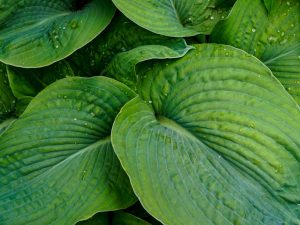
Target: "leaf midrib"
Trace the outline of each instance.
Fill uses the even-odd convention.
[[[286,52],[284,52],[276,56],[265,61],[264,62],[265,65],[269,66],[273,62],[284,57],[289,55],[297,51],[298,49],[299,48],[300,48],[300,45],[297,46],[299,47],[294,48],[293,49]]]
[[[64,12],[48,17],[38,22],[34,23],[31,25],[27,25],[24,27],[17,29],[17,33],[22,33],[27,32],[41,26],[50,22],[54,20],[58,20],[58,18],[67,16],[71,14],[73,12]],[[1,38],[9,38],[11,36],[17,35],[15,34],[16,29],[13,30],[9,29],[8,32],[2,31]]]
[[[173,120],[170,119],[164,116],[160,115],[157,117],[157,121],[163,126],[169,129],[173,130],[182,135],[192,139],[199,142],[200,141],[195,135],[185,128],[183,127],[179,124]]]
[[[48,167],[48,169],[40,171],[42,172],[38,174],[34,177],[31,179],[37,179],[37,178],[42,176],[46,176],[62,164],[67,163],[79,155],[84,153],[90,151],[97,149],[98,146],[104,145],[110,142],[111,142],[111,136],[109,135],[89,145],[84,148],[77,151],[75,153],[68,156],[66,158],[59,162],[53,165]]]
[[[99,140],[93,143],[82,149],[77,151],[73,154],[72,154],[61,161],[50,168],[48,169],[50,170],[45,171],[45,173],[49,172],[54,169],[60,165],[65,163],[71,160],[77,156],[86,152],[93,150],[102,145],[104,145],[110,142],[111,141],[111,137],[109,134],[109,136],[102,138]]]

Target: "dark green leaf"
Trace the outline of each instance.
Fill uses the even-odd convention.
[[[186,51],[187,46],[182,38],[171,38],[155,34],[136,25],[121,14],[118,14],[104,33],[99,36],[89,44],[76,52],[68,58],[68,60],[77,76],[90,76],[99,75],[116,55],[119,53],[128,51],[141,46],[153,45],[161,45],[166,47],[164,49],[171,48],[167,51],[172,51],[174,56],[175,51],[182,52]]]
[[[0,63],[0,123],[4,120],[9,117],[10,114],[14,111],[15,107],[15,97],[14,97],[9,85],[9,84],[6,71],[6,67],[4,64]]]
[[[55,0],[10,0],[8,1],[1,1],[0,16],[0,41],[1,45],[0,52],[0,60],[7,64],[22,67],[42,67],[51,64],[64,58],[88,43],[98,35],[110,22],[114,14],[115,8],[110,0],[92,0],[88,1],[72,0],[59,1]]]
[[[119,211],[120,212],[115,212],[113,215],[112,225],[151,225],[151,224],[135,216],[125,212]]]
[[[10,86],[14,95],[17,99],[16,108],[16,115],[20,115],[26,108],[32,99],[34,97],[42,90],[50,84],[62,78],[74,76],[74,73],[70,65],[65,59],[61,61],[53,64],[53,65],[41,68],[29,69],[22,68],[18,68],[10,66],[7,67],[7,72]]]

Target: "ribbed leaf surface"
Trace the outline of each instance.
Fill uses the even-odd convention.
[[[138,0],[113,0],[113,2],[121,12],[125,14],[130,19],[142,27],[156,33],[168,36],[179,37],[191,36],[202,33],[203,34],[209,34],[217,22],[227,16],[230,10],[230,5],[224,3],[224,0],[159,0],[161,1],[153,0],[142,1]]]
[[[255,58],[240,50],[224,45],[205,44],[198,46],[181,59],[152,65],[152,70],[140,71],[140,96],[132,100],[123,107],[113,126],[112,135],[112,143],[120,161],[131,180],[134,190],[144,207],[155,217],[166,225],[224,224],[263,225],[296,224],[300,222],[299,204],[300,200],[300,125],[294,121],[300,121],[300,111],[293,99],[273,76],[268,68]]]
[[[247,0],[238,0],[235,5],[230,15],[226,21],[221,21],[215,28],[212,34],[212,41],[218,43],[228,44],[242,49],[254,55],[266,64],[272,70],[273,74],[277,77],[287,90],[295,99],[300,104],[300,2],[297,0]]]
[[[71,225],[79,221],[90,217],[97,212],[114,210],[127,207],[135,201],[135,197],[130,186],[129,181],[113,151],[110,140],[111,127],[115,117],[124,103],[136,95],[124,85],[108,78],[100,77],[86,79],[82,78],[67,78],[59,81],[49,86],[37,96],[33,100],[22,115],[0,137],[0,217],[1,225]]]

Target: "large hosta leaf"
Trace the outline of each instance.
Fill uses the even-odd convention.
[[[120,161],[130,178],[135,192],[146,209],[166,225],[224,224],[263,225],[300,224],[299,204],[300,200],[300,125],[294,121],[300,121],[300,111],[295,102],[274,77],[268,68],[255,58],[240,50],[225,45],[203,44],[180,59],[152,65],[152,70],[140,71],[140,96],[132,100],[123,107],[113,126],[112,135],[112,143]]]
[[[158,1],[154,0],[141,1],[137,0],[113,0],[114,3],[120,11],[137,24],[155,33],[164,35],[177,37],[192,36],[200,33],[205,34],[209,34],[218,21],[225,18],[229,12],[231,6],[223,0],[163,0]]]
[[[273,73],[281,82],[298,103],[300,103],[300,4],[299,0],[238,0],[227,20],[220,22],[215,28],[212,34],[212,42],[228,44],[235,46],[253,54],[261,60],[271,69]]]
[[[113,151],[110,140],[110,130],[115,117],[122,105],[134,96],[133,92],[124,85],[108,78],[99,77],[95,78],[67,78],[59,81],[49,86],[36,97],[29,105],[26,110],[0,137],[0,220],[2,225],[39,225],[58,224],[70,225],[80,220],[88,218],[99,211],[108,211],[127,207],[135,201],[127,176],[123,171]]]
[[[89,42],[99,34],[109,23],[114,15],[115,9],[110,0],[93,0],[89,1],[75,0],[58,1],[56,0],[10,0],[8,1],[1,1],[0,18],[0,60],[8,64],[23,67],[40,67],[45,66],[62,59],[69,55]]]
[[[7,76],[6,67],[4,64],[0,63],[0,123],[8,117],[14,111],[15,103],[15,98],[9,85],[8,79]]]

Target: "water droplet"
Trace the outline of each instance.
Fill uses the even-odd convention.
[[[65,95],[64,98],[65,99],[68,97]]]
[[[255,30],[257,29],[253,28],[250,30],[254,33],[257,31]]]
[[[229,53],[227,52],[224,54],[227,56],[229,56]]]
[[[300,54],[298,57],[299,61],[300,59]]]
[[[58,35],[55,35],[54,38],[57,39],[58,39]]]
[[[291,23],[291,27],[294,27],[296,25],[292,24]]]
[[[224,19],[225,17],[226,16],[221,16],[221,19]]]
[[[76,21],[72,21],[70,25],[72,29],[76,29],[78,26],[78,22]]]
[[[290,2],[288,0],[286,4],[289,6],[290,6]]]
[[[89,124],[85,122],[84,125],[87,126]]]
[[[77,118],[72,119],[75,121],[77,121]]]
[[[285,34],[283,31],[281,34],[282,38]]]
[[[276,42],[278,38],[273,36],[270,36],[268,39],[269,42]]]
[[[152,101],[150,100],[147,102],[150,104],[152,104]]]
[[[58,44],[57,46],[56,44],[55,48],[59,48]]]
[[[287,39],[284,39],[284,40],[280,42],[280,44],[284,44],[287,43]]]
[[[95,114],[92,112],[89,114],[93,117],[95,117]]]
[[[214,20],[214,17],[212,16],[209,18],[212,20]]]
[[[64,30],[67,28],[65,26],[61,28]]]
[[[219,160],[221,157],[221,155],[218,155]]]

